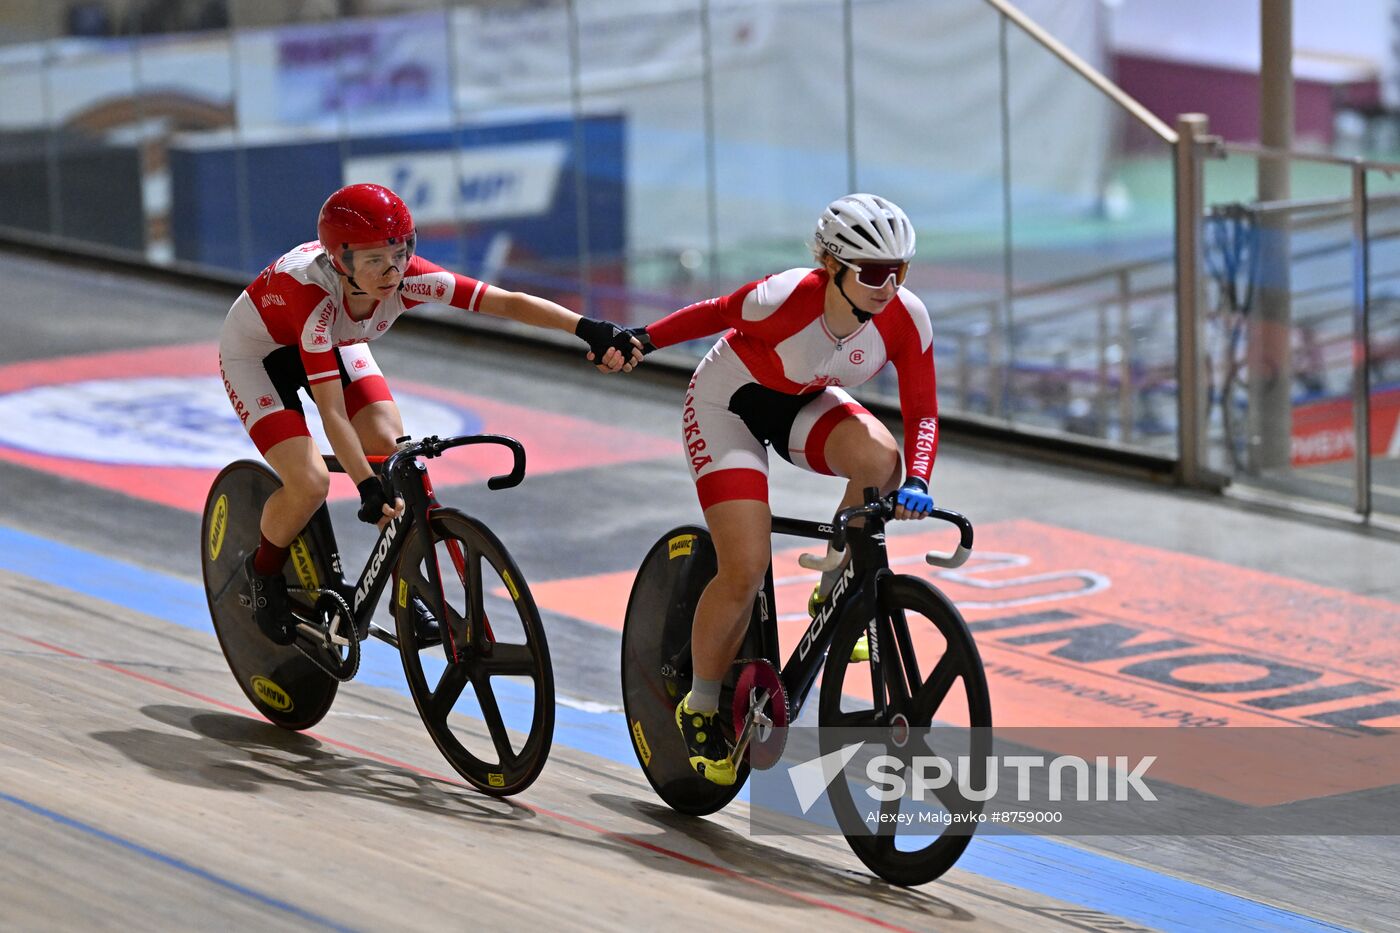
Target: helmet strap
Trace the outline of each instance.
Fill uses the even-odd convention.
[[[861,311],[849,297],[845,291],[843,285],[843,280],[848,268],[843,264],[836,274],[833,280],[842,297],[847,301],[851,308],[852,313],[859,323],[863,324],[869,321],[873,317],[872,313]]]

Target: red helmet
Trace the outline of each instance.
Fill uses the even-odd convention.
[[[352,184],[337,190],[326,201],[320,211],[317,224],[318,237],[339,272],[349,275],[353,266],[352,251],[406,243],[411,258],[416,242],[415,224],[406,205],[391,189],[375,184]]]

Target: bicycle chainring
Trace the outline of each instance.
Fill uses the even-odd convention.
[[[752,716],[754,723],[754,733],[749,743],[747,753],[750,767],[759,771],[773,767],[780,759],[785,745],[790,717],[787,693],[778,672],[771,662],[764,659],[742,659],[734,662],[741,667],[735,686],[732,710],[735,736],[740,736]]]
[[[333,589],[322,588],[317,590],[289,587],[289,591],[306,596],[315,596],[314,613],[319,630],[319,638],[310,637],[299,624],[295,647],[327,675],[340,682],[348,682],[357,674],[360,662],[360,635],[354,629],[351,609],[344,597]],[[338,614],[342,621],[340,630],[334,634],[340,641],[334,641],[330,628]]]

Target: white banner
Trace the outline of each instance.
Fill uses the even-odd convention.
[[[345,164],[345,183],[377,183],[389,187],[404,197],[420,226],[455,223],[458,218],[468,221],[543,215],[553,203],[568,150],[564,141],[548,140],[450,151],[416,152],[348,159]]]

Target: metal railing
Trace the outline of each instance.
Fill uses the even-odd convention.
[[[1400,301],[1394,293],[1375,300],[1376,289],[1400,282],[1400,262],[1378,269],[1372,255],[1377,248],[1400,243],[1400,186],[1374,193],[1370,176],[1395,177],[1400,164],[1279,151],[1258,146],[1230,144],[1215,148],[1220,158],[1266,158],[1281,161],[1296,173],[1327,171],[1326,183],[1337,194],[1316,194],[1285,201],[1242,201],[1213,207],[1205,222],[1218,223],[1228,215],[1249,228],[1237,247],[1257,254],[1237,270],[1247,286],[1238,294],[1249,295],[1261,282],[1286,281],[1288,350],[1282,359],[1269,359],[1259,346],[1268,346],[1267,324],[1259,321],[1249,300],[1226,299],[1234,286],[1217,273],[1213,286],[1216,307],[1208,316],[1227,321],[1216,333],[1229,335],[1216,350],[1224,372],[1211,394],[1217,411],[1215,442],[1236,484],[1256,496],[1312,506],[1341,505],[1360,521],[1389,526],[1400,513],[1400,471],[1392,455],[1383,460],[1383,483],[1378,486],[1376,448],[1397,425],[1377,423],[1372,401],[1400,393],[1400,379],[1376,386],[1372,379],[1400,356]],[[1286,406],[1264,404],[1254,386],[1265,379],[1288,386]],[[1274,268],[1258,257],[1259,236],[1274,236],[1286,267]],[[1256,453],[1267,449],[1263,434],[1286,440],[1290,453],[1287,463]],[[1328,443],[1313,444],[1309,414],[1327,410]],[[1378,333],[1396,330],[1395,346],[1375,341]],[[1340,502],[1334,490],[1346,486],[1350,495]]]

